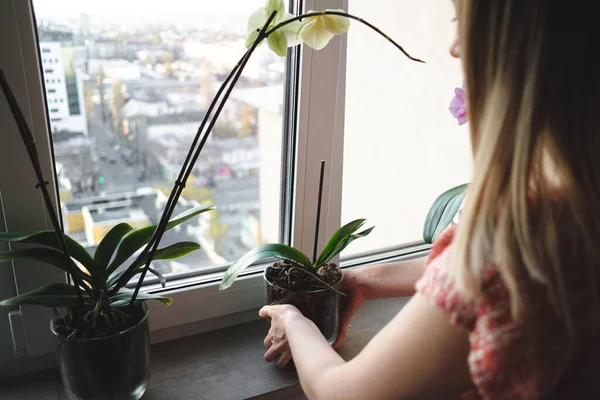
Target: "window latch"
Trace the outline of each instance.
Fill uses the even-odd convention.
[[[20,310],[9,311],[8,315],[9,321],[13,344],[15,358],[25,357],[27,355],[26,350],[26,344],[23,325],[22,315]]]

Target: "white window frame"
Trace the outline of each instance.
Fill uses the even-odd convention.
[[[35,44],[35,32],[31,23],[22,23],[22,16],[31,14],[30,4],[26,1],[11,0],[0,2],[0,48],[3,55],[0,60],[0,65],[4,70],[15,96],[21,107],[37,144],[40,161],[46,177],[53,202],[56,208],[57,198],[52,173],[53,169],[45,110],[45,98],[42,88],[40,66]],[[10,171],[10,180],[3,176],[0,181],[6,228],[10,231],[51,229],[51,224],[44,209],[41,191],[35,187],[36,178],[33,169],[29,165],[27,153],[19,135],[17,127],[3,95],[0,101],[0,121],[2,121],[2,144],[0,148],[0,171],[6,172]],[[51,335],[38,335],[39,331],[47,331],[52,314],[51,310],[40,307],[20,307],[23,332],[12,333],[23,337],[14,340],[25,342],[28,357],[33,357],[48,353],[54,346]],[[19,261],[13,263],[14,276],[17,292],[21,293],[32,290],[43,285],[64,280],[64,276],[55,269],[33,262]]]
[[[319,241],[321,249],[329,236],[340,227],[342,200],[343,141],[344,123],[346,64],[346,35],[334,39],[325,49],[316,52],[304,46],[301,53],[298,126],[296,148],[295,183],[292,229],[292,244],[307,254],[312,254],[315,223],[320,161],[325,159],[326,165]],[[225,291],[219,291],[215,279],[217,275],[203,277],[205,283],[199,283],[197,278],[190,280],[194,286],[170,289],[165,293],[175,300],[170,307],[150,303],[151,327],[158,341],[180,336],[185,332],[196,332],[244,322],[250,318],[248,312],[264,305],[264,285],[261,272],[240,277],[233,287]],[[0,46],[3,56],[0,60],[36,139],[43,169],[56,206],[57,200],[54,179],[54,169],[42,82],[32,10],[30,1],[7,0],[0,2]],[[8,230],[51,229],[39,191],[33,184],[22,185],[22,182],[36,182],[25,151],[4,99],[0,103],[0,114],[3,127],[0,151],[0,171],[10,171],[10,179],[0,176],[0,191],[4,203]],[[48,327],[51,316],[50,310],[38,307],[20,307],[27,357],[34,358],[54,351],[54,344]],[[27,262],[13,265],[17,291],[21,293],[51,282],[64,281],[65,277],[51,268]],[[348,9],[348,0],[304,0],[304,9]],[[13,165],[26,165],[26,168],[10,169]],[[226,322],[218,319],[227,316]]]

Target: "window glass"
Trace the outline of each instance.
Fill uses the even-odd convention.
[[[379,27],[412,55],[427,62],[423,65],[410,61],[384,39],[358,23],[354,23],[348,34],[342,217],[343,222],[362,217],[368,218],[376,228],[367,238],[354,242],[343,255],[374,251],[421,240],[424,219],[435,198],[445,190],[468,181],[471,169],[471,159],[467,125],[460,126],[447,110],[455,89],[463,84],[460,61],[447,54],[456,29],[452,2],[433,0],[406,0],[402,1],[370,0],[350,2],[350,13],[361,17]]]
[[[173,0],[169,1],[127,0],[82,1],[78,0],[34,0],[45,81],[52,82],[53,95],[61,99],[49,109],[62,212],[67,232],[92,252],[109,229],[119,222],[127,222],[137,228],[157,223],[167,198],[199,125],[218,88],[245,51],[246,22],[252,11],[264,5],[264,0],[230,0],[227,4],[210,0]],[[166,233],[160,248],[180,240],[201,243],[202,249],[176,261],[155,261],[154,268],[165,275],[193,272],[232,261],[257,244],[278,240],[282,119],[284,92],[284,60],[262,45],[251,58],[195,166],[175,214],[200,204],[213,204],[219,207]]]

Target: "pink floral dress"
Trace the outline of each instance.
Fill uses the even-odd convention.
[[[511,318],[509,294],[496,268],[489,266],[484,269],[482,297],[476,301],[467,301],[463,295],[456,290],[447,270],[453,255],[453,241],[456,225],[452,225],[434,243],[425,273],[416,286],[419,293],[448,314],[450,321],[468,331],[471,348],[468,358],[469,369],[476,392],[466,394],[461,398],[500,400],[557,399],[573,400],[586,399],[600,399],[600,338],[597,333],[588,334],[585,322],[581,323],[574,336],[570,336],[564,325],[557,316],[547,297],[543,286],[533,282],[526,283],[527,293],[523,293],[523,312],[517,320]],[[585,301],[581,301],[581,313],[586,309]]]

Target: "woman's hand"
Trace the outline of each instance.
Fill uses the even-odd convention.
[[[357,277],[362,273],[361,269],[354,269],[352,270],[344,270],[344,278],[341,289],[348,297],[342,299],[342,314],[340,324],[340,329],[338,337],[336,341],[333,345],[333,349],[337,349],[345,338],[348,330],[350,327],[350,322],[352,318],[366,299],[361,289],[360,281]]]
[[[288,322],[293,318],[305,318],[296,307],[289,305],[274,305],[270,306],[265,306],[258,312],[261,318],[270,318],[271,326],[267,335],[264,341],[264,345],[267,350],[264,355],[265,361],[270,362],[277,360],[276,365],[280,368],[284,368],[292,358],[292,354],[289,345],[286,332]]]

